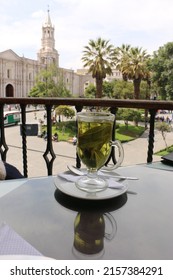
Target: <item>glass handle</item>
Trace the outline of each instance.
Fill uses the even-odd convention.
[[[114,237],[117,231],[117,224],[113,216],[109,213],[104,213],[104,217],[107,218],[108,221],[110,222],[112,229],[111,233],[105,233],[105,235],[104,235],[107,240],[112,240]]]
[[[102,169],[107,170],[113,170],[119,167],[123,161],[124,157],[124,150],[122,145],[120,141],[118,140],[114,140],[116,141],[111,141],[111,146],[116,148],[118,149],[118,153],[119,157],[116,163],[115,165],[114,163],[114,165],[110,167],[111,166],[104,166],[104,168]]]

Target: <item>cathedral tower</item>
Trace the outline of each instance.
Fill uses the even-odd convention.
[[[40,64],[48,64],[55,63],[59,68],[59,55],[56,49],[55,48],[54,28],[52,25],[49,10],[48,8],[47,15],[45,22],[42,27],[42,32],[41,47],[40,51],[38,53],[38,60]]]

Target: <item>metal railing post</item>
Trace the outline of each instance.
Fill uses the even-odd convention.
[[[81,161],[78,155],[77,150],[76,153],[76,167],[79,168],[81,167]],[[78,105],[76,106],[75,107],[77,113],[78,113],[82,111],[83,106],[79,105]],[[76,137],[78,133],[78,128],[77,119],[76,121]]]
[[[52,109],[52,105],[46,105],[47,119],[47,145],[45,153],[44,152],[43,156],[46,162],[48,174],[48,176],[52,175],[53,165],[54,159],[55,161],[56,156],[53,149],[52,142],[52,115],[51,117]],[[51,159],[49,160],[48,154],[49,155],[51,155]]]
[[[148,146],[148,150],[147,163],[151,163],[153,159],[154,142],[154,132],[155,118],[157,110],[153,109],[150,109],[149,111],[150,115],[150,119],[149,123],[150,123],[149,133]]]
[[[21,129],[22,140],[22,144],[23,150],[22,148],[23,154],[23,173],[25,177],[28,177],[28,173],[27,160],[27,148],[26,131],[26,104],[22,104],[20,105],[21,109],[21,116],[22,120]]]
[[[118,109],[113,107],[111,107],[110,110],[111,113],[115,115],[115,119],[114,121],[112,133],[112,141],[115,141],[116,137],[115,138],[116,124],[116,113]],[[115,148],[116,147],[112,146],[110,155],[106,163],[105,162],[106,167],[111,160],[112,160],[113,164],[116,164],[117,162],[115,155]]]
[[[0,149],[1,159],[4,161],[6,161],[6,157],[8,149],[9,149],[6,143],[5,137],[4,126],[4,121],[1,120],[4,120],[4,104],[0,104]]]

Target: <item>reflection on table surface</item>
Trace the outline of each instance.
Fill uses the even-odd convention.
[[[119,173],[123,175],[139,177],[139,181],[129,181],[129,189],[137,193],[136,195],[125,193],[117,197],[105,200],[95,201],[78,199],[64,194],[57,189],[54,183],[54,176],[24,180],[25,181],[13,190],[0,197],[0,224],[3,220],[43,255],[57,259],[173,259],[173,247],[171,242],[173,234],[173,227],[172,216],[173,208],[172,199],[173,191],[172,184],[173,174],[171,171],[149,168],[145,165],[136,166],[119,168]],[[16,179],[15,183],[16,185],[20,182]],[[6,182],[1,183],[5,186]]]
[[[55,196],[56,200],[62,205],[68,209],[77,212],[74,222],[74,236],[73,249],[72,251],[77,258],[84,259],[91,259],[89,258],[97,259],[101,257],[104,253],[104,239],[111,241],[115,237],[117,230],[117,225],[116,221],[111,212],[115,211],[120,208],[126,203],[127,199],[127,195],[126,193],[120,196],[110,200],[94,201],[82,200],[75,198],[70,197],[63,194],[58,190],[55,190]]]

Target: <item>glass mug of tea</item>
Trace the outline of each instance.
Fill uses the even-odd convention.
[[[77,153],[82,162],[87,168],[87,175],[81,177],[77,180],[76,185],[79,189],[92,193],[105,190],[108,186],[108,181],[100,177],[97,172],[100,168],[104,166],[108,159],[110,155],[112,147],[116,147],[118,150],[119,157],[116,164],[110,169],[112,170],[120,166],[124,158],[124,151],[122,145],[118,140],[112,142],[112,134],[115,117],[113,114],[104,112],[82,112],[77,114],[78,130]],[[109,166],[105,168],[109,171]]]

